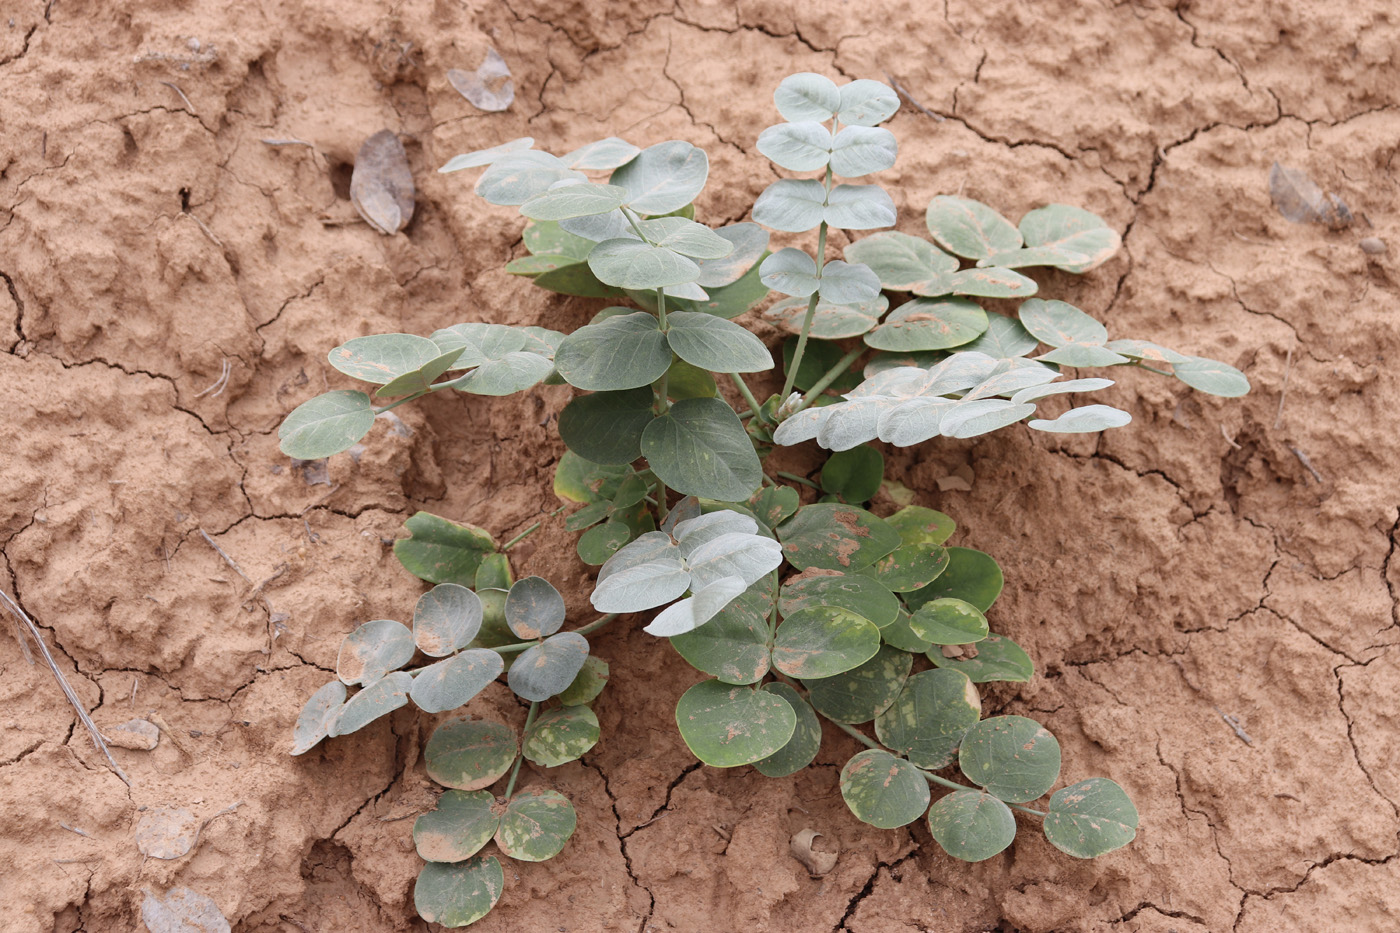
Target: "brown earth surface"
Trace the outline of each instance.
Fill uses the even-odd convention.
[[[1104,774],[1126,786],[1143,814],[1138,840],[1106,858],[1080,863],[1026,830],[1008,852],[973,866],[945,857],[923,825],[883,832],[856,822],[841,802],[836,775],[856,744],[830,728],[817,765],[791,780],[698,766],[673,728],[673,702],[699,675],[632,624],[594,639],[614,678],[597,706],[605,738],[583,761],[523,779],[557,786],[579,809],[579,832],[557,860],[507,865],[507,892],[481,931],[1347,931],[1400,930],[1400,634],[1395,553],[1400,492],[1400,287],[1397,283],[1400,16],[1392,0],[1222,2],[696,2],[276,2],[3,0],[0,18],[0,580],[37,621],[91,717],[106,729],[137,716],[160,716],[182,740],[146,752],[114,749],[131,789],[106,768],[47,670],[0,637],[0,929],[22,933],[137,930],[142,892],[184,885],[211,896],[238,931],[414,930],[412,817],[433,805],[419,750],[433,723],[408,711],[298,759],[286,754],[297,709],[332,669],[340,638],[368,618],[404,618],[421,589],[388,547],[415,508],[486,526],[503,540],[543,517],[544,528],[512,552],[518,574],[541,573],[565,590],[573,620],[587,620],[590,571],[575,560],[550,488],[564,386],[502,399],[442,397],[381,420],[362,454],[300,468],[277,451],[275,426],[301,400],[347,382],[324,362],[327,349],[353,336],[485,320],[573,330],[599,303],[550,295],[502,272],[520,248],[521,220],[433,170],[454,154],[528,134],[556,153],[613,133],[641,144],[682,137],[710,151],[713,172],[697,207],[706,220],[739,220],[774,174],[753,143],[774,117],[770,89],[791,71],[898,80],[918,102],[893,119],[901,163],[881,178],[914,234],[934,193],[964,193],[1015,216],[1051,200],[1089,207],[1125,235],[1125,250],[1085,278],[1039,273],[1046,293],[1086,308],[1114,331],[1233,363],[1254,382],[1247,399],[1219,400],[1143,372],[1127,373],[1108,394],[1136,420],[1106,435],[1060,438],[1019,429],[894,454],[894,476],[961,523],[957,541],[993,553],[1009,581],[991,621],[1037,659],[1034,683],[986,690],[986,708],[1041,718],[1065,746],[1065,780]],[[384,238],[356,219],[346,192],[359,142],[386,127],[404,139],[418,185],[417,214],[403,235]],[[1271,205],[1266,177],[1274,160],[1308,171],[1358,216],[1349,230],[1287,223]],[[142,859],[133,832],[148,807],[185,807],[202,819],[233,805],[181,860]],[[446,70],[475,64],[491,43],[515,69],[517,100],[507,113],[478,113],[447,83]],[[834,872],[814,880],[788,853],[788,836],[808,827],[841,853]],[[523,711],[499,684],[471,709],[518,725]],[[940,491],[939,479],[971,476],[971,491]],[[1363,235],[1391,243],[1379,256],[1357,247]]]

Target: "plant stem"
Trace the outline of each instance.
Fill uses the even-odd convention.
[[[1161,375],[1171,377],[1175,374],[1146,365],[1143,361],[1136,361],[1131,364],[1141,369]]]
[[[502,546],[499,550],[503,552],[507,551],[541,527],[542,522],[535,522],[523,531]]]
[[[759,404],[747,384],[738,373],[729,373],[729,375],[736,385],[750,408],[753,416],[758,418],[762,421],[762,417]]]
[[[780,471],[775,471],[776,476],[785,479],[799,483],[820,491],[821,487],[817,484],[806,478],[788,472]]]
[[[606,626],[618,617],[618,613],[610,613],[574,631],[578,634],[586,636]],[[538,640],[532,641],[508,644],[494,647],[489,649],[503,655],[520,653],[538,644]],[[416,674],[427,668],[409,669],[406,673]]]
[[[789,415],[790,417],[804,410],[817,400],[826,389],[867,349],[862,346],[851,351],[844,356],[815,383]]]
[[[828,721],[869,748],[879,750],[885,750],[885,747],[878,742],[872,739],[850,725],[832,720],[828,719]]]
[[[406,396],[382,407],[373,409],[375,415],[389,411],[399,406],[417,400],[428,393],[425,391]],[[446,386],[451,383],[442,383],[438,385]],[[427,391],[432,391],[436,389],[435,387]]]
[[[796,375],[804,354],[811,326],[819,300],[819,290],[811,295],[800,333],[798,342],[780,397],[780,405],[792,392]],[[819,279],[824,265],[828,225],[825,220],[820,224],[817,250],[815,258],[817,279]],[[828,164],[823,184],[825,194],[829,196],[832,186],[832,169]]]
[[[508,801],[512,796],[524,758],[524,754],[519,754],[514,763],[509,781],[504,796]],[[540,705],[539,702],[532,702],[521,734],[527,734],[535,719]]]

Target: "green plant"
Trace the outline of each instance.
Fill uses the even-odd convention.
[[[523,758],[548,768],[583,756],[599,738],[591,704],[608,678],[585,636],[621,615],[657,611],[646,626],[709,678],[684,692],[675,713],[680,734],[699,760],[722,768],[750,764],[774,778],[798,772],[817,756],[824,719],[867,746],[842,769],[840,792],[857,818],[890,829],[926,816],[933,836],[950,855],[975,862],[1004,850],[1017,831],[1013,809],[1040,819],[1050,843],[1078,858],[1104,854],[1134,839],[1138,813],[1117,783],[1096,777],[1056,790],[1043,810],[1027,806],[1053,789],[1062,764],[1058,743],[1041,725],[1017,715],[982,719],[977,683],[1030,680],[1032,661],[1012,640],[992,633],[986,615],[1003,589],[1002,571],[988,554],[947,544],[956,527],[948,515],[911,504],[884,519],[863,508],[884,483],[884,457],[869,440],[909,446],[938,436],[971,437],[1025,420],[1037,431],[1095,431],[1128,423],[1129,414],[1100,404],[1073,408],[1053,419],[1032,419],[1043,398],[1107,387],[1106,378],[1060,379],[1061,367],[1138,366],[1219,395],[1243,395],[1249,384],[1235,369],[1138,340],[1111,340],[1097,320],[1065,303],[1034,298],[1038,283],[1014,270],[1042,265],[1081,274],[1108,259],[1120,238],[1092,213],[1056,204],[1036,209],[1014,225],[980,202],[937,196],[926,213],[933,242],[891,231],[854,241],[841,260],[826,258],[828,231],[886,228],[896,222],[893,200],[878,186],[834,182],[891,168],[898,144],[882,124],[899,108],[895,92],[876,81],[834,82],[806,73],[785,79],[774,96],[785,122],[763,131],[757,147],[780,166],[822,178],[777,180],[756,200],[752,222],[711,229],[696,221],[692,203],[708,178],[705,152],[679,140],[640,149],[613,137],[556,158],[524,139],[452,159],[441,171],[486,167],[475,188],[489,202],[521,208],[529,253],[507,269],[564,294],[634,301],[636,307],[610,305],[573,333],[481,323],[456,324],[425,338],[402,334],[356,338],[330,352],[331,365],[395,400],[376,409],[367,392],[333,391],[300,405],[281,426],[282,450],[303,460],[329,456],[358,442],[379,412],[444,389],[498,396],[561,380],[582,391],[562,411],[555,493],[581,506],[565,519],[583,561],[601,568],[590,600],[600,619],[564,633],[564,600],[544,579],[512,580],[508,559],[486,531],[419,512],[395,549],[406,568],[435,585],[418,603],[412,624],[371,621],[345,638],[336,680],[313,695],[297,724],[295,754],[413,701],[429,713],[458,709],[501,674],[528,706],[522,746],[509,726],[466,719],[441,724],[425,752],[429,775],[452,789],[414,829],[426,866],[415,894],[420,914],[451,926],[469,924],[492,907],[504,881],[498,861],[476,854],[493,835],[504,855],[536,860],[557,854],[574,828],[573,807],[555,791],[514,791]],[[794,336],[783,346],[784,387],[761,404],[743,375],[774,368],[768,348],[732,319],[766,298],[770,289],[787,296],[762,313]],[[818,483],[764,470],[769,450],[810,439],[831,450]],[[789,247],[770,254],[762,225],[791,234],[817,230],[815,254]],[[972,297],[1022,298],[1016,318],[986,312]],[[740,415],[720,396],[717,376],[730,380],[747,407]],[[538,822],[531,840],[510,830],[514,819]],[[416,652],[440,659],[406,672]],[[485,789],[510,773],[499,802]],[[803,503],[800,485],[818,487],[819,501]],[[939,773],[956,765],[969,785]],[[889,294],[913,296],[889,311]]]

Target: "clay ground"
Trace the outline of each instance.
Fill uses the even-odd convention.
[[[454,154],[528,134],[556,153],[613,133],[641,144],[682,137],[710,150],[713,172],[697,207],[710,222],[740,220],[774,173],[754,149],[778,79],[793,71],[898,80],[928,112],[907,105],[890,125],[902,144],[899,167],[882,178],[914,234],[931,195],[962,192],[1015,216],[1051,200],[1086,206],[1125,234],[1125,251],[1085,278],[1043,274],[1043,294],[1076,302],[1112,329],[1240,366],[1255,386],[1245,400],[1215,400],[1146,373],[1127,373],[1108,394],[1136,420],[1111,434],[1058,440],[1018,428],[972,442],[940,442],[891,458],[899,479],[962,526],[957,541],[995,554],[1009,583],[991,621],[1038,660],[1033,684],[988,690],[987,709],[1040,717],[1064,744],[1066,780],[1105,774],[1126,786],[1142,811],[1142,831],[1132,846],[1088,864],[1054,851],[1029,825],[1008,852],[975,866],[945,858],[921,824],[891,833],[863,827],[844,809],[835,780],[854,743],[830,729],[818,765],[794,780],[699,767],[675,733],[670,709],[697,674],[632,624],[595,639],[614,676],[598,707],[605,738],[592,754],[543,778],[574,799],[580,830],[555,862],[508,866],[506,894],[481,931],[1311,931],[1400,930],[1400,628],[1397,624],[1400,362],[1396,149],[1400,134],[1400,18],[1392,1],[1001,2],[419,2],[2,0],[0,26],[0,580],[34,618],[99,725],[158,715],[183,739],[148,752],[115,750],[132,788],[107,771],[45,667],[28,665],[15,638],[0,636],[0,928],[17,933],[137,930],[141,892],[185,885],[213,897],[236,931],[413,930],[411,817],[432,805],[418,752],[432,722],[407,712],[297,760],[286,755],[296,711],[333,666],[340,637],[368,618],[406,618],[420,589],[388,548],[416,508],[487,526],[502,540],[549,514],[562,386],[497,401],[464,396],[399,410],[411,434],[377,426],[363,455],[299,469],[276,449],[275,426],[297,403],[342,381],[324,353],[350,336],[483,320],[574,329],[599,303],[547,295],[501,270],[520,247],[521,220],[470,195],[469,180],[432,171]],[[384,238],[357,220],[347,198],[348,168],[362,139],[385,127],[404,138],[419,187],[417,215],[403,236]],[[1346,200],[1359,220],[1349,231],[1287,223],[1270,203],[1266,176],[1274,160],[1303,169]],[[518,574],[543,573],[567,591],[573,620],[588,621],[588,579],[557,517],[513,552]],[[203,818],[234,804],[179,861],[143,860],[132,837],[142,808],[182,805]],[[514,69],[519,92],[509,113],[480,114],[448,85],[445,70],[475,64],[491,42]],[[807,827],[841,852],[835,871],[815,880],[788,854],[788,836]],[[524,715],[501,686],[471,708],[518,723]],[[1390,241],[1380,256],[1357,247],[1363,235]],[[971,479],[971,491],[939,488],[952,474]]]

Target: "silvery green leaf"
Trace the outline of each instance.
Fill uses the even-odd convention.
[[[857,177],[891,168],[895,164],[898,148],[896,139],[890,131],[870,125],[849,125],[840,130],[831,143],[830,163],[834,174],[844,177]]]
[[[1039,342],[1017,320],[998,314],[988,314],[988,330],[965,346],[966,350],[980,352],[996,358],[1010,358],[1021,357],[1035,350]]]
[[[294,757],[308,751],[329,735],[343,706],[347,692],[344,684],[336,679],[322,686],[307,701],[297,719],[294,730],[294,743],[291,753]]]
[[[630,161],[613,172],[609,182],[626,188],[629,193],[628,206],[638,213],[650,215],[669,214],[691,203],[704,187],[708,173],[708,157],[704,151],[684,141],[672,140],[648,147]]]
[[[732,322],[704,312],[689,312],[677,311],[669,315],[667,337],[671,350],[685,362],[710,372],[759,372],[773,368],[772,357],[766,346],[749,330]]]
[[[835,451],[848,450],[877,438],[880,415],[890,406],[890,399],[880,396],[864,396],[826,407],[830,413],[821,426],[816,437],[818,444],[827,449]]]
[[[616,137],[610,137],[583,146],[565,155],[562,159],[569,168],[582,171],[596,171],[616,169],[629,162],[641,152],[640,148]]]
[[[1011,401],[1018,403],[1034,401],[1044,397],[1060,394],[1096,391],[1114,385],[1114,380],[1099,378],[1084,378],[1055,383],[1035,385],[1019,390],[1011,396]],[[1036,422],[1032,422],[1033,428]]]
[[[486,396],[502,396],[525,390],[544,380],[554,370],[551,360],[532,352],[518,351],[507,354],[499,360],[489,361],[479,366],[473,371],[455,381],[454,387],[459,391]]]
[[[985,259],[997,253],[1017,249],[1023,244],[1021,233],[1009,221],[987,205],[970,199],[944,195],[933,198],[928,207],[926,217],[927,225],[937,243],[956,255],[974,259]]]
[[[590,391],[630,389],[649,385],[664,374],[672,363],[672,354],[665,335],[659,329],[659,321],[648,312],[639,311],[607,318],[600,323],[585,325],[564,339],[555,358],[555,366],[569,384]]]
[[[1029,297],[1037,292],[1038,284],[1033,280],[1009,269],[992,267],[967,269],[950,276],[947,282],[950,294],[1000,298]]]
[[[1130,358],[1152,363],[1180,364],[1186,362],[1192,358],[1152,342],[1130,339],[1110,340],[1106,345],[1109,350]]]
[[[751,212],[755,221],[773,229],[786,232],[805,232],[822,224],[826,207],[826,190],[820,182],[809,179],[781,179],[769,185],[757,199]]]
[[[504,671],[504,663],[501,655],[496,651],[484,648],[473,648],[427,666],[414,676],[410,697],[419,708],[429,713],[437,713],[459,708],[468,702]]]
[[[671,249],[650,246],[636,239],[618,238],[600,242],[589,257],[588,264],[599,280],[607,284],[630,289],[656,289],[695,281],[699,274],[699,267],[690,259]]]
[[[480,629],[483,617],[483,608],[480,600],[472,590],[458,584],[444,583],[436,586],[420,597],[415,608],[412,630],[415,643],[429,657],[444,657],[465,646],[473,640]]]
[[[709,298],[708,293],[697,284],[692,282],[669,286],[666,290],[667,298],[682,299],[697,302],[706,302]]]
[[[303,460],[318,460],[348,449],[365,436],[373,425],[375,414],[368,395],[360,391],[334,390],[306,401],[291,412],[278,429],[281,451],[291,457]]]
[[[337,660],[337,676],[346,685],[369,685],[401,667],[412,658],[415,648],[412,632],[401,623],[391,620],[374,620],[360,625],[342,641]]]
[[[879,421],[879,439],[897,446],[906,447],[921,443],[939,435],[942,418],[958,403],[950,399],[937,397],[912,399],[903,402],[883,413]]]
[[[1121,237],[1098,216],[1080,208],[1058,204],[1052,204],[1029,212],[1020,220],[1019,229],[1027,246],[1033,249],[1057,251],[1066,255],[1063,259],[1049,264],[1077,274],[1085,272],[1100,265],[1113,255],[1121,245]]]
[[[857,305],[873,301],[880,296],[880,281],[868,266],[858,263],[848,263],[841,260],[831,260],[822,267],[820,282],[820,293],[823,300],[836,304]]]
[[[634,612],[654,608],[680,597],[690,587],[690,575],[681,558],[681,550],[665,532],[648,532],[620,549],[600,568],[597,584],[590,598],[592,604],[599,612]]]
[[[899,108],[899,98],[894,90],[880,82],[867,79],[858,79],[839,88],[840,103],[837,115],[839,123],[864,127],[873,127],[891,117]]]
[[[872,301],[856,305],[839,304],[818,300],[808,336],[822,340],[832,340],[860,336],[875,327],[888,306],[888,300],[881,294]],[[810,298],[791,298],[776,303],[763,312],[764,320],[791,334],[800,334]]]
[[[562,161],[549,153],[533,150],[519,150],[496,159],[476,183],[476,193],[491,203],[504,206],[517,206],[548,189],[558,182],[570,179],[587,180],[583,174],[568,168]]]
[[[1250,387],[1247,377],[1239,370],[1222,362],[1196,357],[1174,365],[1174,372],[1177,378],[1194,388],[1212,395],[1230,398],[1243,396],[1248,393]]]
[[[1107,330],[1102,324],[1081,310],[1063,301],[1055,300],[1029,299],[1021,304],[1018,310],[1020,322],[1028,332],[1051,347],[1060,347],[1070,344],[1084,344],[1102,346],[1107,340]]]
[[[949,437],[967,438],[986,434],[1019,421],[1035,412],[1035,404],[1017,404],[1007,400],[983,399],[958,404],[945,415],[940,423],[940,432]]]
[[[1027,387],[1040,386],[1057,378],[1060,374],[1051,367],[1040,364],[1036,364],[1024,366],[1012,364],[1008,361],[999,365],[992,375],[975,386],[964,395],[963,400],[967,401],[998,396],[1009,397]]]
[[[752,585],[779,566],[783,559],[782,549],[776,540],[754,533],[729,533],[702,543],[691,552],[687,561],[692,579],[692,589],[703,589],[719,579],[736,577],[742,580],[745,588]]]
[[[494,48],[488,48],[483,63],[473,73],[453,68],[446,73],[451,85],[476,108],[486,112],[498,112],[506,110],[513,101],[515,90],[508,65]]]
[[[834,82],[822,75],[811,73],[799,73],[786,77],[774,92],[775,105],[785,120],[796,122],[830,120],[842,106],[842,94]]]
[[[1060,268],[1069,271],[1070,267],[1087,263],[1090,258],[1088,254],[1057,247],[1047,246],[1043,247],[1029,247],[994,253],[991,257],[978,261],[978,266],[994,266],[1010,269],[1042,266]]]
[[[507,624],[514,635],[523,640],[531,640],[551,636],[561,628],[566,616],[564,599],[554,586],[542,577],[530,576],[515,582],[509,589],[504,609]]]
[[[452,367],[461,354],[461,350],[453,350],[443,354],[416,370],[403,374],[376,390],[375,397],[396,397],[427,392],[434,382]]]
[[[352,733],[385,715],[409,703],[408,695],[413,683],[413,676],[403,671],[394,671],[366,687],[349,700],[343,708],[331,732],[333,737]]]
[[[874,395],[900,397],[912,397],[922,392],[930,377],[930,371],[916,366],[903,366],[883,370],[868,377],[853,390],[846,394],[846,398],[856,398],[861,396]]]
[[[678,526],[682,523],[701,516],[702,510],[698,497],[694,495],[686,495],[674,504],[661,524],[660,530],[674,537]]]
[[[694,589],[691,596],[673,604],[658,614],[644,630],[650,634],[660,637],[671,637],[689,632],[708,622],[746,589],[747,585],[738,577],[722,577]]]
[[[757,535],[758,525],[754,518],[729,509],[720,509],[676,522],[670,532],[679,544],[684,557],[688,559],[694,551],[702,545],[728,534],[740,534]]]
[[[728,404],[717,398],[700,397],[679,400],[665,413],[652,420],[643,431],[641,449],[655,475],[668,486],[685,494],[731,502],[745,501],[762,485],[762,469],[751,440],[739,418]]]
[[[1072,409],[1053,420],[1032,419],[1028,424],[1032,429],[1054,433],[1090,433],[1127,425],[1133,419],[1129,413],[1106,405],[1091,405]]]
[[[706,226],[682,217],[662,217],[639,221],[637,225],[646,239],[656,246],[670,249],[696,260],[725,258],[734,250],[733,244]]]
[[[862,368],[862,377],[868,379],[880,373],[894,369],[914,367],[927,369],[948,358],[949,354],[944,351],[917,351],[901,352],[879,351],[872,355]]]
[[[595,184],[584,182],[563,182],[531,198],[520,206],[520,213],[530,219],[542,221],[557,221],[575,217],[603,214],[616,209],[624,202],[628,194],[627,190],[618,186]]]
[[[791,122],[768,127],[758,136],[757,149],[771,161],[783,168],[792,171],[805,172],[825,168],[830,157],[833,141],[830,131],[818,122]]]
[[[770,235],[756,223],[745,222],[718,228],[715,233],[732,243],[734,248],[727,256],[716,259],[696,261],[702,270],[697,284],[704,288],[719,288],[736,283],[757,262],[767,249]]]
[[[457,155],[451,159],[439,169],[439,173],[449,173],[471,168],[488,165],[505,156],[518,151],[530,149],[533,145],[534,139],[530,137],[521,137],[496,146]]]
[[[523,330],[504,325],[472,322],[456,325],[434,332],[431,339],[443,354],[457,349],[462,351],[452,365],[453,371],[473,368],[494,360],[500,360],[514,352],[526,351],[531,338]]]
[[[789,247],[780,250],[766,258],[760,267],[760,280],[769,288],[789,296],[805,298],[816,292],[821,282],[817,272],[815,260],[805,252],[799,249]]]
[[[823,218],[829,225],[849,230],[865,230],[892,226],[896,223],[897,215],[895,207],[888,193],[878,185],[857,185],[841,184],[834,187],[827,197]]]
[[[508,686],[517,695],[532,702],[542,702],[565,690],[571,685],[589,655],[589,645],[585,637],[574,631],[557,633],[521,653],[510,667],[507,677]]]
[[[415,371],[432,362],[446,351],[429,339],[414,335],[394,333],[355,338],[330,351],[328,358],[331,365],[345,374],[361,380],[382,385],[389,383],[403,374]]]
[[[1068,367],[1094,367],[1120,365],[1130,362],[1127,358],[1115,353],[1103,346],[1094,344],[1067,343],[1040,356],[1036,359]]]
[[[866,264],[875,273],[883,287],[894,290],[919,292],[930,287],[937,280],[941,280],[958,271],[959,261],[924,239],[893,231],[874,234],[856,241],[845,249],[847,260]]]
[[[954,348],[967,344],[988,328],[988,317],[985,311],[974,302],[960,298],[936,299],[918,298],[901,305],[888,315],[884,322],[865,336],[865,342],[873,348],[894,351],[916,351]]]
[[[834,406],[807,408],[788,418],[778,425],[773,434],[775,444],[783,446],[791,446],[816,438]]]
[[[559,227],[567,233],[593,243],[597,243],[618,238],[637,239],[635,232],[620,210],[606,213],[566,219],[559,222]],[[588,252],[579,258],[587,258]]]
[[[992,375],[1000,367],[1000,361],[974,351],[960,350],[930,370],[930,378],[923,391],[927,395],[945,395],[970,389]]]

